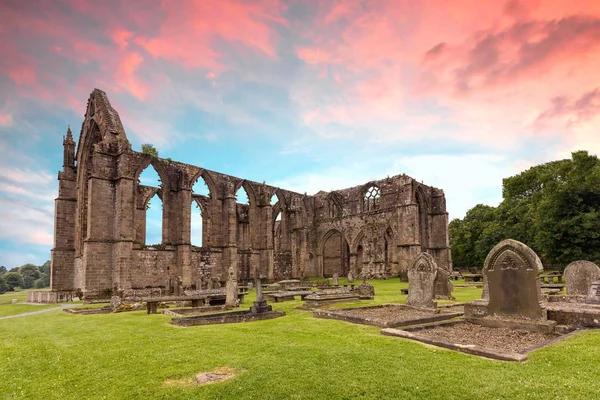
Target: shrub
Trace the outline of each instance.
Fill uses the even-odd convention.
[[[8,286],[5,279],[3,275],[0,275],[0,294],[2,294],[8,291]]]
[[[4,273],[3,279],[4,278],[8,287],[8,291],[13,291],[17,287],[23,288],[24,287],[24,283],[23,278],[21,274],[17,272],[9,272],[5,274]]]

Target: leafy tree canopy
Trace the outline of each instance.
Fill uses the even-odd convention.
[[[533,167],[517,175],[503,180],[503,202],[497,207],[478,205],[468,211],[463,220],[455,219],[450,223],[449,230],[454,265],[459,268],[474,267],[482,267],[487,254],[495,244],[506,238],[522,241],[536,251],[546,266],[563,267],[574,260],[585,259],[595,262],[600,261],[600,162],[596,156],[590,155],[584,150],[572,153],[572,159],[550,162]]]

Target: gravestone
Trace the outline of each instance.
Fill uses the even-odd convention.
[[[332,277],[332,285],[335,286],[339,286],[339,275],[336,273],[334,273]]]
[[[579,260],[581,261],[576,261],[569,264],[564,271],[564,278],[566,282],[566,289],[567,295],[581,295],[586,296],[589,294],[592,283],[600,279],[600,268],[595,264],[589,261]]]
[[[496,245],[490,252],[485,261],[483,272],[487,282],[489,295],[488,315],[511,318],[538,319],[545,319],[545,315],[540,305],[541,297],[540,283],[537,277],[543,270],[542,264],[536,253],[523,243],[511,239],[507,239]]]
[[[250,307],[250,312],[253,314],[263,313],[272,311],[272,306],[267,304],[267,301],[263,298],[261,281],[259,277],[255,279],[256,293],[256,300],[251,308]]]
[[[409,287],[408,297],[406,303],[409,306],[429,308],[435,308],[436,304],[434,301],[434,283],[437,272],[437,266],[433,258],[430,254],[422,252],[414,260],[408,271]]]
[[[348,283],[350,283],[354,282],[355,278],[354,280],[354,276],[352,272],[353,271],[349,271],[347,278]]]
[[[450,272],[444,268],[436,265],[437,271],[436,277],[434,283],[434,297],[437,299],[442,299],[449,300],[453,299],[452,295],[453,285],[450,279]]]
[[[371,300],[374,299],[375,291],[374,287],[370,283],[365,280],[356,289],[357,294],[358,294],[360,299],[367,299]]]
[[[586,303],[595,304],[600,304],[600,280],[593,282],[590,286],[589,292],[586,299]]]
[[[235,276],[235,272],[233,267],[230,267],[228,272],[228,278],[226,284],[226,298],[225,305],[229,307],[237,307],[237,299],[238,289],[237,280]]]

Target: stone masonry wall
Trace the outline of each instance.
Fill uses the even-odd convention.
[[[177,277],[187,289],[204,283],[215,277],[223,279],[231,266],[239,278],[249,279],[256,274],[272,279],[318,276],[349,271],[370,278],[388,278],[405,272],[413,257],[422,251],[431,253],[439,265],[451,269],[451,258],[448,240],[448,219],[443,191],[424,185],[403,174],[334,192],[320,192],[311,196],[173,161],[133,151],[119,117],[103,91],[95,89],[90,96],[77,147],[69,129],[63,141],[64,152],[63,170],[59,173],[59,191],[55,212],[55,240],[52,252],[52,290],[80,290],[88,297],[106,295],[118,290],[164,286],[169,278]],[[147,198],[157,193],[163,201],[162,242],[153,248],[144,247]],[[190,229],[192,212],[197,212],[201,209],[203,232],[202,243],[192,247]],[[142,186],[138,177],[147,168],[154,168],[160,177],[160,187]],[[203,181],[209,189],[209,195],[193,194],[194,183]],[[244,190],[248,198],[247,204],[237,203],[237,193]]]

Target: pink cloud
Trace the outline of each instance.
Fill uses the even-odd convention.
[[[311,44],[296,47],[297,54],[313,71],[313,79],[306,78],[296,86],[296,99],[306,123],[322,133],[327,131],[326,123],[357,124],[382,140],[398,140],[438,135],[431,128],[438,123],[455,126],[455,131],[445,131],[456,139],[512,147],[525,136],[552,137],[569,142],[567,132],[578,138],[574,145],[598,147],[598,143],[582,132],[575,135],[573,121],[578,121],[580,130],[597,115],[595,88],[596,67],[600,61],[600,3],[555,1],[550,4],[538,1],[475,2],[464,0],[451,0],[443,2],[390,2],[322,2],[313,29],[306,29],[304,41]],[[333,108],[320,106],[322,100],[333,101],[328,92],[338,84],[331,75],[322,73],[326,67],[344,77]],[[553,110],[552,98],[568,98],[568,106]],[[541,114],[552,129],[540,130],[536,121]],[[439,115],[439,108],[445,110],[444,118]],[[322,84],[322,79],[329,80],[330,85]]]
[[[201,67],[216,71],[224,70],[223,54],[216,44],[219,39],[253,48],[271,58],[275,58],[277,38],[269,23],[287,24],[282,15],[285,6],[278,0],[259,1],[255,2],[224,0],[217,2],[197,2],[185,0],[174,3],[170,1],[163,1],[162,6],[166,16],[156,36],[139,36],[135,41],[155,57],[160,57],[180,64],[187,68],[196,68]]]
[[[8,114],[4,114],[0,113],[0,126],[9,126],[12,124],[13,120],[13,119],[12,115]]]

